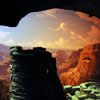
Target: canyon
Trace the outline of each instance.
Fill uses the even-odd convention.
[[[79,84],[87,81],[100,82],[100,44],[98,43],[99,44],[95,44],[89,45],[84,47],[80,53],[80,55],[78,59],[79,59],[78,63],[75,67],[74,65],[74,63],[72,67],[74,68],[70,68],[65,72],[60,73],[60,75],[59,75],[62,85],[73,85],[71,86],[79,85]],[[66,68],[67,68],[67,66],[63,66]],[[71,63],[73,63],[72,61]]]
[[[57,71],[62,84],[63,85],[70,85],[75,86],[87,81],[100,82],[100,44],[90,44],[92,45],[88,45],[83,48],[82,48],[78,50],[65,50],[49,49],[47,47],[47,51],[49,51],[53,54],[51,55],[56,58],[57,67]],[[9,48],[5,46],[3,48],[3,45],[0,45],[0,79],[9,79],[9,69],[10,71],[9,65],[10,63]]]

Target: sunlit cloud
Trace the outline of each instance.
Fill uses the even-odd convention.
[[[70,48],[70,46],[68,46],[68,40],[62,39],[64,38],[59,38],[59,39],[53,42],[49,42],[47,43],[40,41],[36,42],[35,45],[36,46],[42,46],[47,48],[51,48],[64,49]]]
[[[60,9],[53,9],[49,10],[46,10],[41,12],[37,14],[36,13],[36,17],[40,17],[41,18],[46,17],[57,18],[55,14],[56,13],[60,11]]]
[[[81,34],[78,34],[72,31],[70,33],[70,38],[75,42],[73,43],[77,43],[75,44],[80,46],[80,47],[85,43],[86,45],[86,41],[87,42],[85,37]],[[82,45],[81,46],[81,44],[82,44]]]
[[[100,28],[96,27],[98,26],[92,25],[90,29],[87,33],[83,33],[86,35],[79,34],[81,35],[74,33],[76,32],[70,32],[71,34],[70,38],[73,39],[76,44],[81,46],[83,43],[83,47],[84,46],[89,44],[100,43]]]
[[[59,31],[60,31],[64,33],[68,32],[67,31],[67,24],[63,22],[59,24],[59,26],[54,30]]]
[[[4,38],[9,35],[10,35],[11,32],[5,32],[1,30],[0,31],[0,39]]]
[[[59,38],[59,40],[54,42],[54,43],[56,47],[64,49],[64,48],[68,48],[68,40],[64,40],[63,38]]]
[[[64,8],[63,10],[61,9],[55,8],[53,9],[42,11],[36,14],[36,17],[39,18],[49,17],[52,18],[57,19],[57,18],[56,14],[59,13],[64,13],[65,12]],[[68,10],[67,9],[67,11],[68,11]]]
[[[69,44],[68,46],[68,43],[69,41],[62,38],[59,38],[59,39],[53,42],[47,42],[39,41],[31,42],[23,43],[25,42],[20,42],[16,43],[16,45],[26,47],[36,47],[39,46],[37,47],[41,46],[47,48],[53,48],[57,49],[55,48],[60,49],[66,49],[71,48]],[[10,41],[10,43],[11,43],[11,42]]]
[[[74,13],[77,15],[82,19],[88,21],[94,22],[94,24],[96,24],[100,26],[100,19],[94,16],[90,17],[89,16],[89,15],[82,12],[78,12],[78,11]]]
[[[74,40],[75,38],[75,37],[71,35],[70,38]]]
[[[76,33],[72,31],[70,33],[71,35],[75,35]]]

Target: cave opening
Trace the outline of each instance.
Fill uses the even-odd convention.
[[[100,46],[100,19],[94,16],[93,17],[89,17],[89,15],[81,12],[76,12],[69,10],[60,9],[54,8],[56,9],[47,10],[40,12],[31,13],[21,19],[17,27],[13,28],[6,27],[2,26],[0,28],[1,28],[0,32],[1,44],[4,44],[5,48],[1,51],[5,51],[3,56],[0,60],[4,62],[1,62],[1,67],[3,63],[5,64],[3,66],[9,65],[9,46],[17,45],[25,47],[24,49],[30,49],[33,47],[37,47],[43,46],[41,47],[46,47],[48,51],[52,52],[52,56],[56,58],[57,62],[57,68],[59,77],[61,81],[62,85],[70,85],[75,86],[87,81],[94,81],[99,82],[100,80],[96,80],[95,77],[99,77],[98,74],[94,74],[94,72],[99,73],[100,69],[98,70],[95,69],[100,67],[98,66],[100,62],[97,60],[100,58],[99,54]],[[1,75],[1,78],[7,78],[10,76],[6,73],[10,72],[8,67],[5,67],[4,71],[8,71],[8,72],[2,72],[4,76],[2,77]],[[83,59],[88,59],[92,56],[92,61],[91,67],[88,62],[86,63],[83,62]],[[8,45],[6,48],[5,44]],[[87,75],[87,70],[89,71],[88,73]],[[85,67],[85,72],[84,70]]]

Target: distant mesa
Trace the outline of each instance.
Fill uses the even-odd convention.
[[[10,51],[9,46],[3,45],[5,44],[0,44],[0,52],[6,53],[10,53]]]

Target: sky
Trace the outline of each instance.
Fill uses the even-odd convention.
[[[54,8],[56,9],[52,9],[39,12],[32,12],[27,15],[21,19],[19,23],[16,27],[0,26],[0,44],[4,44],[9,46],[13,46],[17,45],[25,47],[33,47],[40,46],[48,48],[61,49],[68,49],[75,50],[83,47],[87,45],[96,43],[100,43],[100,19],[94,16],[90,17],[89,16],[89,15],[82,12],[77,12],[79,11],[73,12],[75,11],[69,10],[60,9]]]

